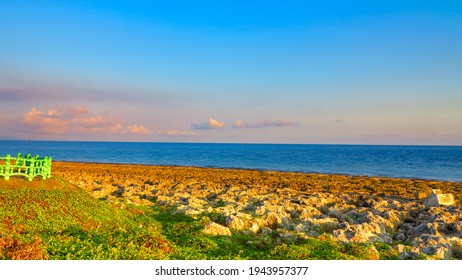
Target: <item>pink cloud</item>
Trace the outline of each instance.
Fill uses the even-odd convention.
[[[127,127],[127,129],[128,133],[133,134],[147,135],[151,133],[150,132],[148,129],[141,125],[131,125]]]
[[[275,121],[264,120],[254,123],[245,123],[239,120],[238,120],[233,124],[232,128],[251,128],[272,127],[279,127],[294,126],[298,126],[299,124],[298,122],[294,121],[285,120]]]
[[[63,134],[67,133],[84,134],[138,134],[145,135],[149,134],[149,130],[141,125],[131,125],[125,128],[124,127],[119,116],[111,116],[106,113],[97,115],[92,115],[83,105],[78,107],[54,108],[47,111],[41,111],[33,107],[29,112],[25,113],[18,123],[25,131],[41,134]]]
[[[20,122],[22,124],[34,131],[42,133],[51,134],[64,134],[67,130],[67,121],[61,118],[59,112],[54,110],[50,110],[47,112],[38,111],[34,106],[32,109],[23,116]]]
[[[70,112],[73,117],[77,117],[81,116],[86,115],[89,113],[86,107],[84,106],[77,106],[75,107],[68,107],[68,111]]]
[[[212,118],[209,118],[209,120],[207,122],[203,123],[196,124],[196,123],[191,124],[191,128],[194,129],[220,129],[225,127],[225,123]]]
[[[159,134],[169,136],[197,136],[201,134],[199,134],[191,131],[183,130],[167,130],[165,131],[160,131]]]
[[[245,125],[242,121],[238,120],[231,126],[234,128],[242,128],[246,127],[246,123]]]
[[[0,113],[0,125],[2,125],[2,126],[7,123],[7,118],[3,115]]]

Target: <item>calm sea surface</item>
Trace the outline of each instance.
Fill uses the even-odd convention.
[[[113,163],[131,163],[155,165],[170,165],[258,169],[263,170],[294,171],[312,173],[329,173],[378,176],[406,178],[415,178],[462,182],[462,146],[388,146],[366,145],[303,145],[281,144],[217,144],[183,143],[149,143],[105,142],[67,142],[45,141],[0,141],[0,155],[10,154],[14,155],[18,153],[45,156],[52,156],[52,160]]]

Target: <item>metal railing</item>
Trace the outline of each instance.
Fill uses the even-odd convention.
[[[0,157],[0,176],[3,176],[7,181],[12,176],[21,176],[25,177],[31,182],[35,176],[42,176],[42,179],[46,179],[51,177],[51,164],[52,160],[51,157],[47,157],[39,158],[39,156],[31,157],[29,153],[27,156],[22,156],[19,152],[16,157],[12,157],[8,154],[4,157]]]

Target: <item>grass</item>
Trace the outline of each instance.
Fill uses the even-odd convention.
[[[187,215],[174,213],[173,209],[162,207],[152,207],[117,204],[96,199],[83,190],[59,181],[58,187],[51,188],[22,186],[15,188],[3,186],[0,180],[0,259],[171,259],[191,260],[210,259],[320,259],[324,260],[337,259],[372,259],[376,258],[393,259],[397,258],[396,252],[387,244],[375,244],[373,249],[372,245],[360,244],[342,244],[335,241],[327,234],[314,238],[300,238],[296,236],[284,236],[282,232],[274,231],[270,234],[258,233],[254,234],[249,231],[233,231],[232,236],[209,236],[201,231],[209,221],[224,222],[219,215],[202,215],[195,219]]]
[[[95,199],[83,190],[70,187],[64,184],[59,188],[48,189],[23,187],[15,188],[0,188],[0,259],[167,259],[171,249],[171,245],[162,235],[159,230],[160,224],[154,221],[143,219],[143,212],[118,209],[105,202]]]
[[[219,259],[223,260],[234,259],[252,259],[269,260],[282,259],[286,260],[311,259],[327,260],[364,259],[373,259],[379,257],[371,253],[372,245],[384,259],[397,259],[397,253],[388,245],[384,243],[377,243],[369,245],[363,244],[345,244],[339,243],[326,234],[316,238],[291,238],[285,240],[280,237],[280,232],[276,231],[269,235],[261,233],[254,234],[249,231],[234,231],[232,236],[208,236],[201,231],[211,218],[205,215],[196,219],[186,215],[176,213],[171,209],[165,208],[157,209],[150,214],[153,221],[159,222],[162,226],[161,230],[163,235],[174,244],[175,248],[170,257],[174,259]]]

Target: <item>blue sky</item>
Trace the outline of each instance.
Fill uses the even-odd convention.
[[[462,3],[458,1],[14,1],[2,0],[0,7],[0,139],[17,139],[213,142],[411,144],[431,144],[462,145]]]

